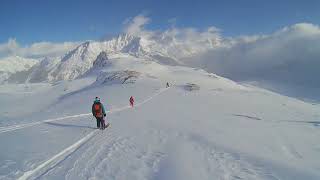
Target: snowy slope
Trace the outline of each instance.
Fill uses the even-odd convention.
[[[166,66],[129,55],[116,55],[103,58],[91,70],[80,79],[52,84],[6,85],[0,87],[1,118],[0,139],[2,149],[0,155],[0,179],[154,179],[277,179],[320,179],[318,154],[320,150],[318,141],[320,109],[319,105],[310,104],[253,87],[246,87],[232,81],[198,69],[176,66]],[[107,120],[112,125],[104,131],[95,129],[95,123],[90,114],[91,103],[95,96],[99,96],[108,110]],[[136,105],[133,109],[128,106],[128,100],[131,95],[135,96]],[[128,77],[132,78],[131,83],[122,83]],[[171,88],[165,88],[166,81],[171,84]],[[195,87],[190,92],[190,84]],[[11,107],[20,107],[17,111]],[[108,66],[103,66],[106,61]]]

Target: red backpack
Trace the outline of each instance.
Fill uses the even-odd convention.
[[[101,104],[97,104],[99,103],[93,105],[95,106],[93,108],[95,113],[95,117],[101,117],[99,118],[103,117]]]

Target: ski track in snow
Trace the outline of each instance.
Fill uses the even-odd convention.
[[[145,180],[150,179],[155,180],[166,179],[170,180],[191,179],[212,179],[213,176],[216,179],[266,179],[279,180],[273,173],[258,165],[252,164],[248,162],[238,154],[229,153],[221,151],[205,140],[202,140],[203,137],[196,137],[190,134],[182,135],[175,133],[174,134],[152,129],[136,136],[124,137],[115,131],[110,130],[105,133],[97,133],[96,139],[104,138],[104,141],[92,141],[80,150],[70,155],[68,160],[62,162],[61,166],[56,166],[56,169],[52,168],[36,178],[39,179],[57,179],[56,174],[62,175],[61,179],[87,179],[91,180],[108,178],[109,179],[134,179]],[[147,135],[151,140],[147,144],[154,143],[158,145],[158,148],[154,146],[150,149],[141,148],[136,142],[140,137]],[[179,144],[169,144],[172,139],[178,140]],[[61,173],[59,167],[69,167]],[[168,143],[170,148],[166,150],[160,147],[168,147]]]
[[[62,151],[40,165],[34,169],[31,170],[24,173],[18,180],[27,180],[31,178],[35,179],[45,173],[52,168],[54,168],[57,164],[65,159],[71,154],[74,152],[85,143],[90,139],[96,134],[97,130],[94,130],[94,131],[90,133],[86,136],[67,148]]]
[[[0,127],[0,134],[13,131],[30,127],[37,125],[43,124],[45,123],[57,121],[73,118],[83,117],[92,115],[92,113],[83,113],[85,114],[81,114],[75,115],[67,116],[56,118],[44,120],[30,123],[23,124],[10,126],[6,127]],[[158,93],[157,93],[141,102],[135,104],[137,105],[134,106],[139,106],[149,101],[156,96],[160,95],[162,93],[168,89],[168,88],[160,90]],[[107,111],[107,114],[112,113],[118,112],[131,108],[130,106],[125,106],[123,107],[110,110],[112,111]]]
[[[62,176],[57,178],[68,179],[87,179],[91,180],[108,178],[109,179],[151,179],[155,180],[166,179],[191,179],[199,177],[203,179],[210,179],[215,176],[218,179],[278,179],[274,174],[260,166],[252,164],[238,154],[225,152],[218,149],[203,137],[191,134],[172,133],[155,129],[151,129],[133,136],[125,137],[111,129],[104,132],[97,130],[93,131],[72,145],[68,147],[48,160],[42,163],[35,168],[24,173],[18,180],[39,179],[57,179],[56,175]],[[142,136],[149,136],[148,149],[142,148],[136,144]],[[141,102],[136,104],[136,107],[143,105],[166,90],[165,88],[152,96]],[[118,112],[131,108],[129,107],[122,107],[111,112]],[[176,139],[177,144],[170,144],[172,139]],[[98,141],[90,141],[93,137]],[[68,169],[59,168],[64,166]],[[153,143],[159,146],[152,146]],[[169,147],[169,149],[163,148],[161,147]],[[103,139],[102,143],[99,139]],[[61,169],[64,173],[60,173]],[[190,157],[185,159],[185,156]]]
[[[147,173],[145,170],[149,167],[155,165],[159,160],[162,155],[161,153],[151,153],[142,151],[141,152],[133,142],[131,138],[125,137],[121,137],[119,134],[109,131],[103,144],[101,142],[97,141],[92,144],[80,154],[80,158],[78,158],[74,161],[72,166],[66,173],[64,179],[103,179],[106,177],[110,177],[110,179],[147,179],[143,176]],[[130,167],[135,169],[135,171],[131,171]],[[145,173],[140,174],[141,170]]]
[[[57,121],[73,118],[82,117],[91,115],[91,113],[87,113],[85,114],[81,114],[68,116],[62,117],[51,119],[49,119],[41,121],[29,123],[18,125],[16,125],[5,127],[0,128],[0,134],[3,133],[13,131],[30,127],[37,125],[39,125],[45,123]]]
[[[66,159],[78,149],[87,142],[99,132],[98,130],[95,130],[90,133],[75,143],[54,156],[41,164],[35,168],[24,173],[18,180],[38,179],[40,177],[48,172],[52,169],[57,165]],[[33,126],[36,125],[48,122],[56,121],[68,118],[74,117],[78,117],[87,116],[91,114],[89,113],[87,114],[82,114],[52,119],[39,122],[26,124],[18,126],[15,127],[17,128],[4,129],[0,132],[6,132]],[[167,89],[160,89],[160,91],[143,101],[136,104],[135,107],[138,107],[146,103],[162,93],[169,89],[170,88],[165,88]],[[119,108],[108,112],[108,113],[112,113],[122,111],[131,108],[130,106],[124,106],[126,107]]]

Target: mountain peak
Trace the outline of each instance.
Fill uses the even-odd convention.
[[[87,41],[81,44],[61,58],[51,60],[49,59],[44,59],[39,65],[31,70],[42,73],[42,74],[47,77],[41,78],[50,81],[67,80],[71,80],[83,75],[92,69],[104,67],[108,64],[109,58],[123,56],[131,56],[143,60],[149,60],[168,65],[180,65],[184,64],[179,59],[190,56],[195,53],[214,47],[218,43],[210,39],[203,40],[193,40],[196,42],[183,41],[169,33],[157,34],[138,36],[126,33],[122,33],[112,39],[99,41]],[[39,73],[32,73],[38,76]],[[40,69],[42,70],[35,70]]]
[[[93,62],[93,66],[96,67],[105,67],[107,63],[108,59],[108,56],[106,52],[104,51],[102,51],[97,57],[95,61]]]
[[[62,62],[66,61],[76,54],[79,54],[81,56],[82,60],[85,53],[86,53],[89,46],[91,42],[89,41],[87,41],[83,43],[78,46],[74,49],[70,51],[62,58]]]

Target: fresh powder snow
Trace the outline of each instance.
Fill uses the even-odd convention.
[[[318,140],[320,135],[320,111],[319,106],[251,86],[245,86],[203,70],[179,66],[169,66],[129,55],[111,55],[102,59],[80,78],[70,81],[65,81],[18,84],[7,84],[0,87],[1,124],[0,133],[1,152],[0,179],[70,179],[74,180],[88,179],[200,179],[320,179],[320,163],[317,157],[320,151]],[[96,96],[99,96],[107,111],[106,121],[112,125],[104,130],[96,129],[96,123],[90,112],[92,103]],[[129,105],[129,96],[134,96],[137,102],[132,109]],[[166,88],[167,81],[171,86]]]

